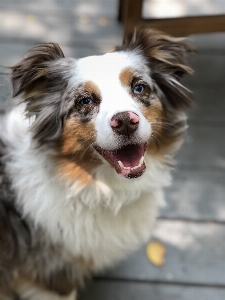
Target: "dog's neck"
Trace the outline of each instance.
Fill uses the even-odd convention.
[[[7,171],[10,175],[17,196],[16,205],[23,217],[28,218],[37,226],[41,226],[54,243],[63,243],[65,248],[74,255],[82,252],[88,260],[93,252],[92,246],[84,244],[83,240],[92,243],[99,243],[94,255],[96,260],[96,268],[100,268],[106,264],[111,264],[114,258],[111,254],[105,263],[97,253],[102,253],[98,247],[108,247],[102,234],[101,228],[97,228],[100,223],[102,227],[110,225],[108,232],[113,235],[117,227],[129,226],[133,228],[129,232],[135,233],[134,246],[149,236],[149,222],[153,220],[149,215],[156,214],[156,199],[163,198],[158,196],[162,187],[169,185],[171,180],[169,168],[164,162],[146,154],[146,171],[141,177],[134,179],[122,178],[109,164],[103,164],[91,171],[91,179],[87,185],[81,185],[79,179],[75,180],[69,184],[66,180],[55,174],[56,167],[49,151],[36,147],[29,131],[30,121],[24,118],[22,108],[17,108],[8,115],[4,125],[5,131],[0,136],[7,146],[6,165]],[[76,235],[92,233],[92,229],[96,227],[94,235],[88,236],[82,239]],[[124,254],[130,247],[132,236],[126,246],[124,243]],[[133,214],[137,214],[134,223]],[[121,233],[121,240],[125,239]],[[85,254],[86,248],[90,251]],[[115,251],[109,248],[108,252]],[[140,227],[140,232],[136,229]]]

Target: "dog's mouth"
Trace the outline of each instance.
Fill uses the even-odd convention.
[[[110,163],[112,167],[114,167],[117,173],[122,175],[127,178],[135,178],[141,176],[145,171],[146,167],[144,161],[144,156],[147,146],[146,142],[145,144],[134,144],[128,145],[116,150],[111,151],[109,150],[105,150],[97,146],[95,148],[98,152],[105,159]]]

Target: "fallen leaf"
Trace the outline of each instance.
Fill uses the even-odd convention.
[[[164,245],[161,242],[157,241],[152,241],[147,245],[146,249],[146,253],[147,257],[152,264],[156,266],[163,266],[165,262],[165,261],[164,257],[166,253],[166,249]]]

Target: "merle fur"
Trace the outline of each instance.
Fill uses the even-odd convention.
[[[23,218],[18,208],[16,208],[15,201],[16,196],[11,187],[11,182],[7,175],[4,162],[7,149],[7,145],[4,145],[0,139],[0,230],[0,299],[13,300],[18,296],[14,292],[13,280],[15,271],[21,274],[32,282],[50,291],[56,292],[60,295],[68,295],[76,287],[81,287],[84,283],[84,279],[89,277],[89,272],[81,258],[77,258],[77,263],[71,264],[70,258],[69,254],[65,255],[62,245],[55,245],[46,237],[44,231],[40,228],[35,227],[33,221],[27,217]]]
[[[69,89],[68,84],[70,78],[71,66],[74,66],[74,60],[69,58],[65,58],[63,53],[58,44],[52,43],[39,45],[33,48],[28,52],[27,57],[12,68],[12,75],[13,95],[18,96],[22,94],[22,101],[26,103],[27,115],[36,117],[32,130],[34,138],[41,144],[51,143],[55,141],[60,137],[65,119],[69,116],[71,112],[83,122],[89,122],[98,111],[98,104],[93,110],[89,112],[76,109],[75,96],[80,87],[75,86]],[[116,51],[139,51],[146,59],[152,71],[151,76],[155,83],[165,95],[161,100],[168,110],[181,110],[190,106],[192,102],[188,96],[185,89],[179,83],[180,79],[186,74],[192,74],[192,69],[187,66],[186,57],[186,52],[193,49],[178,38],[171,37],[163,33],[156,30],[146,29],[138,29],[132,37],[125,37],[121,47],[118,47]]]
[[[41,228],[35,228],[34,222],[27,217],[23,218],[15,203],[16,195],[12,189],[10,180],[5,169],[5,162],[7,150],[7,146],[0,141],[0,178],[1,182],[0,195],[0,299],[15,300],[16,295],[13,291],[13,276],[15,269],[25,277],[48,290],[56,292],[61,295],[68,295],[74,288],[82,286],[84,279],[89,277],[90,270],[78,259],[73,266],[63,251],[63,245],[54,245],[46,236]],[[28,117],[32,116],[36,117],[32,127],[33,137],[41,144],[48,144],[58,139],[62,130],[64,121],[74,109],[74,99],[76,91],[68,87],[71,65],[75,61],[64,57],[63,53],[57,44],[42,44],[31,49],[26,58],[12,68],[12,74],[13,96],[19,96],[25,104]],[[168,74],[177,79],[186,74],[191,73],[191,69],[187,67],[185,59],[186,44],[156,31],[138,31],[133,38],[124,41],[121,47],[116,51],[140,51],[144,55],[153,71],[153,78],[156,84],[164,93],[167,105],[177,110],[189,106],[191,102],[179,85],[168,79]],[[177,131],[177,123],[172,123],[171,138]],[[170,120],[174,119],[170,109],[170,115]]]
[[[137,51],[144,56],[151,70],[151,77],[165,95],[164,101],[168,108],[177,110],[181,110],[191,106],[192,102],[186,93],[186,90],[178,83],[184,75],[193,73],[193,70],[187,66],[186,55],[186,51],[195,51],[192,47],[186,44],[182,39],[169,36],[162,32],[146,28],[138,28],[132,36],[131,35],[125,36],[121,47],[117,47],[116,51]],[[173,77],[176,81],[170,81]]]

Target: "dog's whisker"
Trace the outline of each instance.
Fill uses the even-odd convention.
[[[154,125],[152,126],[160,129],[164,129],[170,131],[172,131],[174,126],[173,124],[169,123],[168,124],[161,122],[152,122],[151,125]]]

